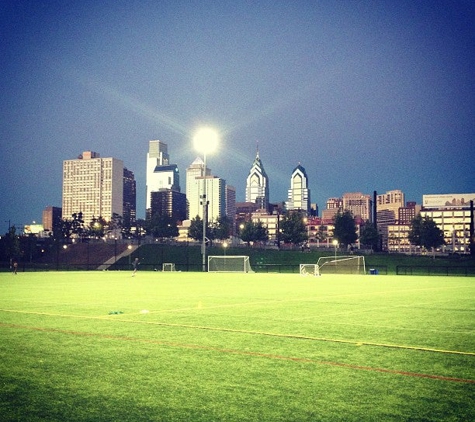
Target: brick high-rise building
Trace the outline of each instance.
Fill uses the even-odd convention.
[[[88,226],[94,218],[102,217],[107,221],[111,220],[114,214],[123,216],[124,165],[121,160],[114,158],[101,158],[99,154],[91,151],[86,151],[76,159],[63,161],[62,217],[63,218],[71,218],[72,214],[82,212],[84,222]]]

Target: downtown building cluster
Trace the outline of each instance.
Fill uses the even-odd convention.
[[[332,247],[334,217],[338,212],[350,211],[355,219],[358,231],[364,224],[375,224],[381,236],[381,249],[392,252],[414,252],[414,247],[407,241],[412,220],[419,214],[432,218],[443,232],[446,244],[443,248],[446,252],[469,253],[471,215],[470,202],[475,200],[475,194],[424,195],[422,205],[405,201],[405,194],[400,190],[394,190],[379,194],[375,191],[371,194],[356,192],[345,193],[340,197],[329,198],[320,214],[317,205],[311,203],[308,175],[304,167],[299,163],[292,172],[286,201],[271,203],[269,197],[269,180],[258,150],[246,179],[245,190],[245,202],[236,202],[236,188],[227,184],[226,180],[214,175],[201,158],[197,157],[186,170],[186,190],[182,193],[178,166],[170,161],[167,144],[158,140],[151,140],[146,159],[146,220],[158,215],[167,215],[177,222],[179,230],[178,241],[188,241],[188,230],[191,220],[197,217],[203,218],[203,203],[202,192],[206,191],[207,217],[210,222],[226,217],[231,221],[234,236],[245,221],[261,222],[267,229],[270,243],[278,239],[279,221],[283,213],[297,210],[305,220],[310,247]],[[51,230],[56,218],[69,218],[80,211],[86,224],[99,217],[109,221],[118,215],[129,228],[136,225],[136,184],[133,172],[127,169],[121,160],[109,157],[103,159],[97,152],[85,151],[78,158],[63,161],[62,208],[48,207],[43,211],[43,225],[45,230]]]

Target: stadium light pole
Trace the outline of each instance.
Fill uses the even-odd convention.
[[[207,199],[206,168],[206,162],[207,154],[211,153],[216,149],[218,142],[218,135],[216,131],[209,127],[203,127],[197,131],[193,139],[195,149],[199,152],[203,154],[203,167],[202,171],[203,185],[202,201],[203,211],[203,217],[202,250],[201,249],[202,257],[202,268],[203,272],[206,272],[206,238],[207,216],[207,207],[208,203]]]

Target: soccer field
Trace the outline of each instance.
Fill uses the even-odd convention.
[[[348,421],[414,420],[466,421],[475,419],[475,278],[433,277],[327,275],[320,277],[305,277],[295,274],[243,274],[159,272],[110,272],[61,272],[0,274],[0,413],[2,421]]]

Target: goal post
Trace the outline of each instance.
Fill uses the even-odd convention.
[[[176,271],[175,267],[175,263],[162,263],[162,272],[166,272],[171,271],[171,272]]]
[[[319,276],[320,274],[318,264],[300,264],[300,269],[299,271],[301,276]]]
[[[225,256],[208,256],[208,272],[231,272],[252,273],[254,272],[251,267],[250,264],[249,256],[244,256],[229,255]]]
[[[365,260],[364,256],[356,255],[351,255],[349,256],[334,256],[320,257],[317,263],[319,274],[366,274]]]

